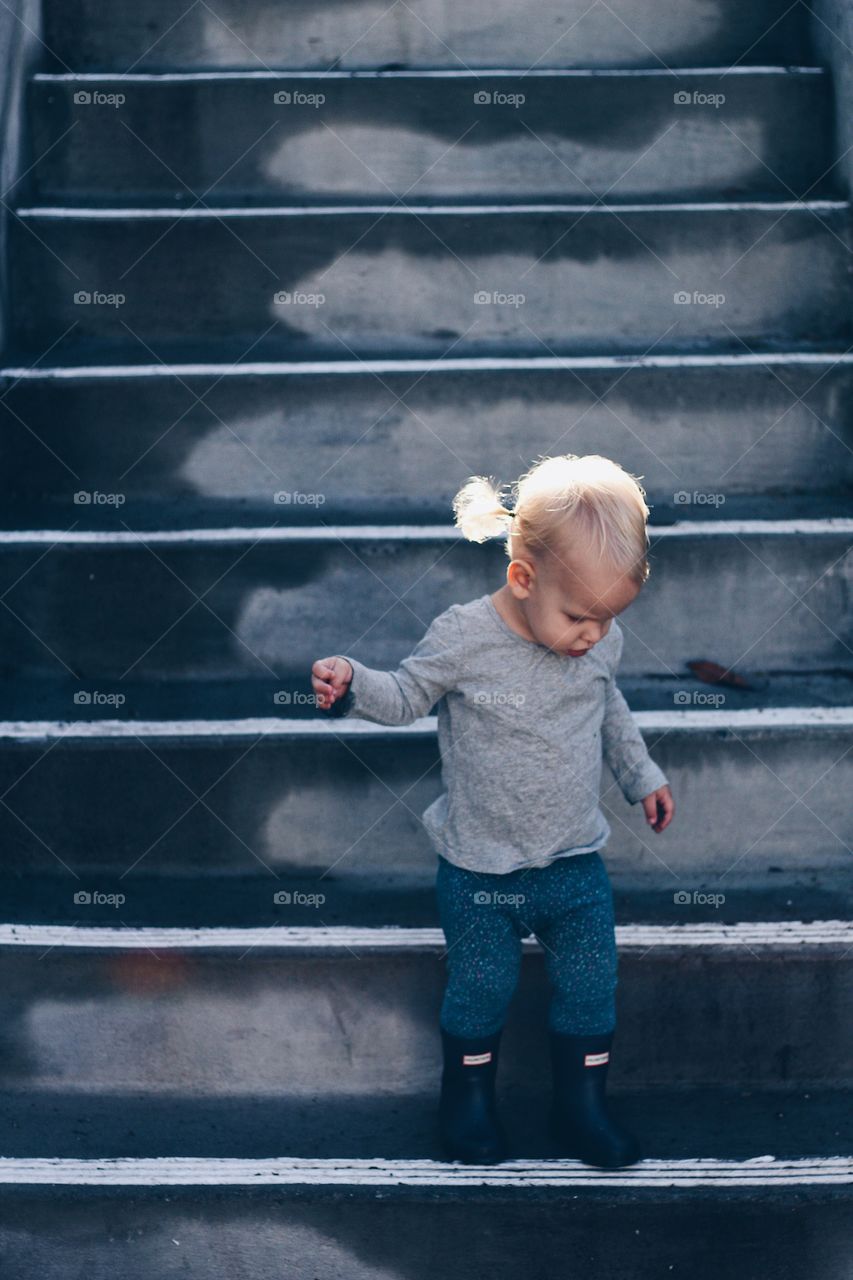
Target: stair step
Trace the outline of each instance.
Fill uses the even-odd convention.
[[[613,1280],[652,1280],[671,1271],[709,1280],[722,1272],[731,1280],[794,1280],[805,1275],[843,1276],[848,1256],[851,1159],[719,1162],[660,1162],[622,1171],[597,1171],[571,1162],[529,1162],[482,1168],[416,1161],[218,1160],[194,1156],[182,1161],[28,1161],[4,1166],[9,1186],[0,1204],[0,1247],[15,1274],[62,1280],[75,1271],[90,1280],[114,1280],[118,1266],[124,1280],[223,1275],[223,1260],[233,1275],[248,1264],[257,1280],[272,1280],[284,1273],[322,1280],[383,1280],[403,1276],[468,1280],[474,1255],[479,1275],[559,1275],[567,1258],[579,1258]]]
[[[292,889],[324,893],[326,909],[348,919],[378,880],[392,893],[422,893],[434,880],[435,858],[419,816],[440,790],[434,720],[389,731],[363,722],[202,722],[3,726],[0,767],[5,803],[0,820],[7,874],[69,874],[67,903],[77,889],[132,892],[134,875],[269,875],[269,884],[256,904],[264,919],[276,919],[273,892]],[[844,709],[639,713],[636,721],[679,798],[680,820],[661,838],[648,833],[641,807],[626,804],[608,768],[603,773],[602,808],[612,830],[606,860],[623,884],[671,895],[680,889],[724,892],[734,904],[744,888],[793,888],[813,873],[832,874],[841,886],[848,870],[851,715]],[[743,798],[726,817],[719,809],[720,794]]]
[[[14,1088],[0,1094],[0,1121],[5,1131],[0,1183],[9,1179],[14,1168],[23,1176],[34,1176],[34,1169],[77,1161],[138,1161],[202,1155],[225,1160],[289,1158],[305,1168],[305,1151],[316,1161],[357,1161],[366,1154],[384,1161],[442,1160],[436,1123],[439,1077],[424,1095],[293,1099],[284,1094],[218,1098],[114,1093],[97,1094],[28,1092]],[[722,1162],[745,1162],[770,1152],[777,1161],[796,1162],[805,1174],[804,1152],[820,1166],[853,1150],[847,1094],[837,1091],[690,1090],[651,1090],[618,1094],[612,1110],[642,1138],[647,1175],[669,1161],[674,1177],[685,1176],[699,1159],[708,1171]],[[533,1094],[503,1087],[502,1072],[498,1078],[499,1100],[515,1159],[549,1161],[550,1171],[558,1154],[549,1128],[550,1087]],[[592,1170],[576,1166],[580,1180]]]
[[[394,66],[489,68],[511,65],[614,66],[728,65],[745,59],[796,63],[809,48],[806,9],[787,0],[761,0],[745,6],[733,0],[672,0],[653,6],[641,0],[625,0],[616,7],[579,0],[540,0],[522,11],[510,0],[453,7],[436,0],[415,0],[402,6],[382,0],[359,0],[327,7],[262,0],[217,0],[216,6],[194,4],[177,13],[171,0],[119,0],[109,10],[109,21],[96,0],[49,0],[44,7],[44,53],[56,69],[124,71],[225,67],[238,68],[303,67],[323,69]]]
[[[66,678],[82,689],[117,695],[124,680],[279,680],[284,702],[296,686],[310,698],[310,668],[317,656],[349,652],[376,669],[394,668],[414,647],[433,617],[456,601],[477,598],[503,581],[507,559],[501,539],[473,545],[450,526],[320,525],[307,528],[274,527],[154,531],[141,534],[128,526],[118,531],[50,530],[0,532],[0,638],[6,666],[28,680]],[[808,521],[686,521],[650,529],[652,573],[648,584],[626,618],[622,675],[674,675],[690,660],[705,658],[747,671],[844,671],[849,651],[843,637],[849,596],[851,518]]]
[[[439,928],[434,886],[436,863],[424,859],[420,877],[396,874],[390,859],[385,870],[372,875],[319,877],[283,875],[276,880],[261,866],[249,873],[207,868],[181,874],[165,867],[161,874],[149,872],[147,859],[123,877],[119,870],[77,868],[77,877],[56,864],[51,872],[8,874],[3,879],[4,920],[10,925],[76,926],[86,921],[85,928],[240,929],[275,926],[295,938],[294,929],[330,930],[329,939],[341,938],[343,928]],[[763,868],[763,881],[747,884],[738,873],[724,879],[691,877],[686,904],[674,901],[681,882],[663,868],[657,886],[652,875],[643,876],[607,850],[604,855],[614,890],[616,916],[619,926],[697,924],[713,925],[846,919],[853,914],[853,873],[840,868],[822,872],[808,867],[781,874],[781,868]],[[277,892],[290,893],[290,902],[276,903]],[[81,890],[89,897],[85,905],[73,900]],[[326,899],[318,907],[315,894]]]
[[[31,176],[34,197],[43,201],[136,203],[146,200],[174,201],[176,207],[244,200],[253,202],[376,199],[457,199],[477,202],[604,197],[610,200],[812,196],[833,194],[829,78],[821,67],[740,67],[635,71],[557,71],[539,68],[479,75],[471,71],[278,73],[273,71],[106,75],[68,73],[35,75],[28,102],[33,153],[41,157]]]
[[[431,1093],[442,1054],[436,1026],[445,982],[446,955],[440,931],[342,930],[334,940],[310,930],[132,930],[7,926],[2,927],[3,968],[0,1087],[50,1095],[121,1093],[218,1098],[282,1094],[307,1104],[322,1095],[385,1097]],[[844,921],[622,928],[618,1002],[619,1052],[612,1064],[614,1089],[711,1087],[750,1088],[843,1088],[850,1078],[853,933]],[[505,1085],[531,1092],[548,1087],[546,1023],[550,994],[542,949],[531,939],[524,943],[520,982],[502,1044],[501,1071]]]
[[[655,346],[673,351],[814,348],[850,340],[849,206],[844,200],[636,205],[340,206],[199,209],[20,207],[10,227],[11,292],[17,348],[68,361],[153,354],[160,360],[257,358],[645,353]]]
[[[160,681],[127,678],[117,687],[100,689],[66,678],[0,678],[0,697],[7,719],[0,722],[0,737],[52,738],[98,731],[100,724],[107,736],[146,731],[156,736],[190,738],[197,735],[246,736],[256,725],[259,732],[286,732],[293,721],[318,723],[326,719],[307,695],[304,673],[285,681],[270,679]],[[709,686],[688,670],[649,676],[618,676],[619,686],[633,711],[648,713],[697,710],[757,711],[768,717],[791,711],[818,711],[822,708],[844,708],[853,704],[853,672],[844,669],[813,673],[806,670],[754,670],[744,664],[736,669],[748,680],[748,688]],[[121,692],[121,699],[109,696]]]
[[[275,920],[274,891],[323,891],[325,909],[348,921],[361,914],[365,896],[381,884],[391,905],[395,894],[422,895],[434,879],[435,857],[419,817],[440,791],[435,722],[431,717],[393,730],[358,720],[320,720],[311,720],[24,722],[0,724],[0,779],[6,799],[0,819],[8,875],[69,874],[67,904],[77,889],[131,892],[134,875],[269,875],[269,883],[255,910]],[[637,724],[679,798],[680,821],[661,839],[649,833],[640,807],[625,802],[608,768],[603,771],[601,806],[612,830],[606,857],[621,885],[668,895],[680,890],[725,893],[736,911],[739,893],[774,885],[781,894],[822,873],[842,892],[849,866],[850,747],[853,711],[848,707],[681,710],[636,713]],[[719,795],[745,798],[721,816]]]
[[[468,359],[243,365],[9,366],[0,370],[0,427],[9,459],[0,527],[10,528],[178,528],[276,521],[280,525],[326,522],[446,522],[453,496],[470,474],[517,475],[519,412],[525,414],[525,446],[531,457],[567,447],[580,454],[603,451],[641,477],[655,525],[696,513],[710,519],[821,517],[849,513],[853,470],[853,354],[833,353]]]

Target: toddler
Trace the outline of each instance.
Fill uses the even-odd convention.
[[[507,1158],[507,1142],[494,1094],[501,1034],[519,975],[522,939],[532,932],[543,947],[551,991],[548,1028],[553,1082],[552,1121],[560,1153],[600,1167],[622,1167],[640,1160],[639,1143],[607,1110],[605,1084],[614,1030],[617,962],[611,885],[600,852],[611,832],[599,805],[602,759],[606,759],[629,803],[642,802],[648,823],[658,834],[669,825],[675,809],[667,777],[651,758],[615,680],[624,637],[617,618],[635,599],[648,576],[647,504],[638,481],[603,455],[543,458],[515,483],[513,510],[503,505],[498,488],[486,477],[471,477],[452,502],[458,529],[472,542],[506,533],[507,581],[494,592],[444,610],[396,672],[377,672],[346,654],[318,660],[312,667],[312,686],[321,709],[388,725],[407,725],[436,706],[443,789],[421,818],[438,856],[436,899],[446,941],[448,977],[439,1019],[444,1056],[439,1113],[441,1138],[449,1159],[490,1164]]]

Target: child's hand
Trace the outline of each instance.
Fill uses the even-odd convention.
[[[317,706],[327,710],[341,697],[345,695],[353,676],[351,664],[344,657],[335,656],[318,660],[312,666],[312,685]]]
[[[675,807],[670,787],[665,785],[649,795],[643,798],[642,803],[648,821],[654,831],[659,833],[667,827],[672,819]]]

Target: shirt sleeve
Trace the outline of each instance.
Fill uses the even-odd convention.
[[[650,756],[641,733],[623,695],[616,684],[615,675],[621,656],[624,639],[621,630],[617,629],[618,643],[606,688],[605,709],[602,726],[602,747],[604,756],[612,770],[625,797],[633,805],[662,786],[669,785],[669,779]]]
[[[334,705],[329,714],[362,719],[386,725],[406,725],[426,715],[443,694],[455,687],[461,669],[462,655],[462,630],[456,611],[456,606],[452,606],[436,617],[411,654],[392,672],[379,671],[368,667],[350,655],[342,654],[353,668],[353,677],[345,696]]]

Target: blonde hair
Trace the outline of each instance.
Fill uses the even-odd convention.
[[[586,562],[593,558],[642,586],[649,575],[647,522],[649,513],[639,481],[614,461],[598,454],[583,455],[565,454],[539,460],[511,486],[515,498],[512,511],[503,502],[501,490],[492,477],[471,476],[452,501],[456,525],[467,540],[478,542],[505,533],[507,555],[513,560],[522,547],[534,557],[542,555],[570,556],[576,551]]]

